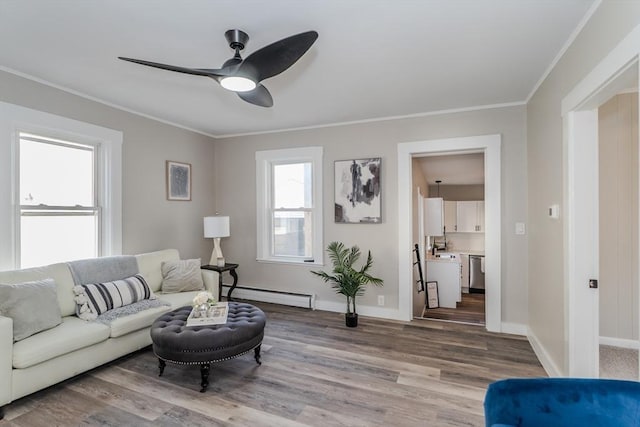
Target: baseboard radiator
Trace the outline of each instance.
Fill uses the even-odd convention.
[[[237,286],[232,293],[232,299],[241,299],[264,302],[311,309],[315,309],[315,295],[265,289]],[[231,285],[223,285],[223,295],[226,296]]]

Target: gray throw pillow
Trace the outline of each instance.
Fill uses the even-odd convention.
[[[166,261],[161,263],[161,269],[163,278],[161,291],[164,293],[172,293],[204,290],[204,284],[202,279],[201,266],[201,259],[191,259],[189,260]]]
[[[61,312],[58,303],[56,285],[52,278],[10,285],[0,284],[0,315],[13,318],[13,334],[14,342],[19,341],[34,334],[54,327],[62,322]]]

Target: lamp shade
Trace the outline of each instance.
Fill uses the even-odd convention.
[[[226,237],[230,236],[229,216],[212,216],[210,217],[204,217],[204,238],[213,238]]]

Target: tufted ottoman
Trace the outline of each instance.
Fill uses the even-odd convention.
[[[264,312],[255,306],[245,303],[229,302],[227,324],[218,325],[186,326],[186,321],[191,311],[192,306],[185,306],[164,314],[154,321],[150,331],[154,354],[159,358],[159,376],[163,374],[167,362],[179,364],[199,364],[201,368],[201,392],[205,392],[209,384],[208,380],[211,363],[231,359],[253,350],[256,362],[260,365],[260,349],[264,334],[266,319]]]

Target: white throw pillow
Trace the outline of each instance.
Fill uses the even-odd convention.
[[[161,291],[164,293],[172,293],[204,290],[204,285],[201,272],[201,259],[192,259],[188,260],[166,261],[161,263],[161,269],[163,278]]]

